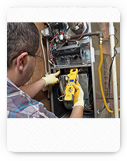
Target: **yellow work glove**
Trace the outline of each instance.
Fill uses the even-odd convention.
[[[59,72],[52,74],[47,75],[49,76],[43,77],[41,78],[44,79],[46,83],[45,82],[45,87],[48,85],[53,85],[58,82],[58,78],[56,78],[60,73],[60,71],[57,71]]]
[[[83,106],[84,109],[84,93],[78,81],[76,81],[76,85],[75,83],[73,87],[75,88],[74,100],[73,103],[74,104],[73,107],[78,106]]]

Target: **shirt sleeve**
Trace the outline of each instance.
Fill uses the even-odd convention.
[[[57,116],[53,113],[47,110],[43,105],[43,104],[40,103],[39,105],[40,117],[41,118],[57,118]]]

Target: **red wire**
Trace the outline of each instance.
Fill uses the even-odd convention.
[[[58,32],[53,38],[51,41],[49,48],[49,52],[50,54],[50,50],[52,49],[52,46],[51,45],[54,39],[60,32]],[[55,64],[52,58],[52,55],[51,57],[49,53],[49,56],[52,62]]]
[[[49,48],[49,52],[50,54],[50,50],[51,50],[53,46],[51,45],[53,42],[55,37],[60,33],[62,33],[62,34],[67,41],[69,41],[69,39],[67,39],[63,33],[63,31],[58,32],[56,35],[55,35],[51,41]],[[51,57],[49,53],[49,57],[50,57],[52,62],[55,64],[52,58],[53,54],[52,53]]]
[[[61,31],[62,34],[67,41],[69,41],[69,39],[67,39],[63,33],[63,31]]]
[[[82,25],[84,29],[82,34],[78,39],[74,40],[74,41],[71,45],[76,41],[77,41],[82,38],[82,37],[85,32],[85,27],[82,22]]]
[[[67,41],[68,41],[70,40],[66,38],[63,32],[64,31],[61,31],[59,32],[55,35],[51,41],[50,45],[49,48],[49,53],[50,53],[51,48],[52,50],[52,45],[51,44],[52,44],[55,37],[60,33],[62,33],[62,34]],[[74,41],[71,45],[76,41],[77,41],[82,38],[83,35],[85,31],[85,28],[82,22],[82,25],[84,29],[82,34],[78,39],[74,40]],[[49,58],[50,57],[52,62],[55,64],[52,58],[53,54],[52,55],[51,57],[50,54],[49,54]]]

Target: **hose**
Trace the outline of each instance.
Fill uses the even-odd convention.
[[[101,42],[99,46],[100,48],[100,63],[98,69],[99,80],[101,92],[104,103],[104,104],[106,108],[109,113],[114,113],[114,111],[110,110],[107,105],[104,93],[102,83],[101,70],[102,65],[103,61],[103,55],[102,44]],[[120,108],[117,110],[120,111]]]

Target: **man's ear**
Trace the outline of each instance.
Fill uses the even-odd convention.
[[[25,63],[26,59],[27,55],[28,57],[28,53],[27,52],[23,52],[22,54],[17,57],[17,67],[20,72],[22,72],[24,68],[26,61]]]

